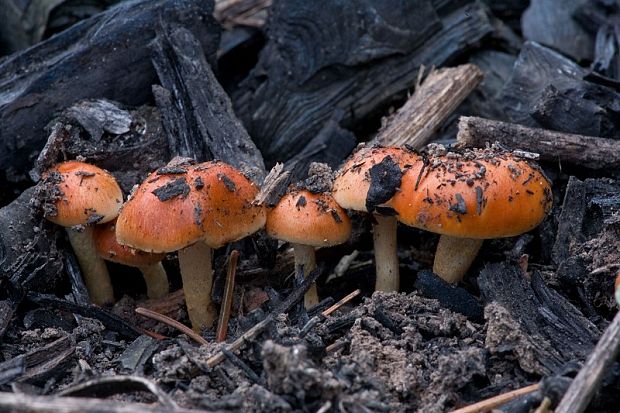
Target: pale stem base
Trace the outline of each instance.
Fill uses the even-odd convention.
[[[211,299],[211,293],[213,282],[212,259],[212,249],[203,242],[198,242],[179,251],[178,256],[187,310],[194,331],[200,333],[202,327],[211,327],[217,316],[217,311]]]
[[[92,303],[99,305],[109,304],[114,302],[114,295],[111,280],[104,260],[98,256],[93,238],[93,231],[92,227],[86,227],[81,231],[77,231],[70,228],[66,228],[66,232],[79,264],[82,275]]]
[[[166,272],[161,262],[140,266],[139,268],[143,275],[147,288],[147,296],[152,299],[163,297],[169,293],[169,284]]]
[[[478,253],[483,243],[482,239],[459,238],[443,235],[441,234],[434,259],[433,272],[449,283],[455,284],[462,280]]]
[[[295,268],[303,266],[304,275],[306,278],[308,274],[316,268],[315,247],[301,244],[293,243],[293,247],[295,260]],[[310,288],[306,293],[304,297],[304,304],[306,309],[311,308],[319,303],[318,292],[317,293],[316,283],[313,283]]]
[[[395,217],[391,216],[384,216],[375,214],[374,217],[377,223],[373,223],[373,237],[375,254],[376,278],[375,290],[387,292],[398,291],[400,286],[399,263],[397,253],[397,221]]]

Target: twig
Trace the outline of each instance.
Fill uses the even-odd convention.
[[[309,273],[301,285],[297,288],[270,313],[266,317],[265,319],[258,323],[243,334],[234,341],[224,347],[228,351],[233,352],[241,348],[245,342],[251,340],[267,328],[277,315],[282,313],[286,313],[297,303],[301,300],[306,292],[319,276],[322,272],[320,267]],[[207,366],[211,369],[226,359],[225,354],[221,351],[207,360]]]
[[[459,121],[459,131],[457,137],[459,146],[472,147],[484,147],[487,142],[497,142],[510,148],[521,149],[540,154],[542,160],[565,162],[594,169],[620,168],[620,141],[612,139],[563,133],[537,128],[532,128],[520,125],[474,117],[461,117]]]
[[[596,346],[571,384],[555,411],[555,413],[580,413],[584,411],[597,390],[605,372],[614,361],[620,352],[620,312],[618,312],[599,340]]]
[[[537,383],[499,395],[453,411],[450,413],[478,413],[488,411],[507,402],[517,398],[523,395],[531,393],[540,389],[540,384]]]
[[[157,406],[139,403],[130,403],[126,401],[116,401],[90,398],[33,396],[24,394],[19,394],[0,392],[0,411],[4,412],[19,413],[98,413],[102,412],[115,413],[207,413],[203,410],[191,410],[180,408],[173,410],[165,406]],[[208,413],[215,413],[213,410]]]
[[[323,316],[326,317],[330,315],[334,312],[357,296],[361,293],[361,289],[356,289],[356,290],[352,292],[324,311],[322,313]]]
[[[441,125],[477,86],[483,78],[483,72],[473,64],[466,64],[460,66],[432,71],[403,106],[388,120],[385,127],[381,129],[375,139],[376,143],[388,146],[402,146],[406,144],[416,149],[423,147],[430,139],[436,130]]]
[[[237,250],[233,250],[230,254],[228,262],[227,275],[223,298],[216,333],[216,342],[222,342],[226,340],[228,326],[232,305],[236,271],[239,253]]]
[[[149,318],[156,320],[176,329],[185,334],[201,345],[205,345],[209,342],[188,327],[177,321],[169,317],[151,310],[141,307],[137,307],[135,310],[136,313]]]
[[[342,299],[325,310],[319,315],[312,317],[304,326],[300,331],[299,336],[302,337],[306,336],[318,323],[327,317],[332,313],[354,298],[362,292],[359,288],[351,293],[344,297]]]
[[[116,376],[102,377],[95,379],[69,387],[56,394],[58,396],[68,396],[83,397],[87,396],[106,397],[117,394],[138,391],[148,391],[156,396],[160,404],[174,411],[179,407],[169,395],[164,392],[161,388],[151,381],[143,377],[135,376]]]

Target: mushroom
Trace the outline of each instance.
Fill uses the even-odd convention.
[[[44,214],[47,219],[66,228],[67,234],[78,261],[87,288],[92,302],[98,305],[110,303],[114,300],[112,285],[105,263],[97,254],[93,238],[93,225],[111,221],[118,215],[123,199],[122,192],[114,177],[106,171],[93,165],[76,161],[68,161],[56,165],[44,174],[42,185],[51,185],[50,193],[54,194],[53,198],[45,201],[52,207]]]
[[[132,267],[138,268],[143,275],[147,289],[147,296],[150,298],[160,298],[169,293],[169,285],[167,275],[161,263],[166,254],[150,253],[122,245],[117,242],[115,232],[115,220],[102,225],[96,226],[93,234],[97,253],[105,260]]]
[[[398,213],[398,220],[404,224],[441,234],[434,261],[433,271],[449,283],[456,283],[461,280],[475,258],[484,239],[515,236],[531,230],[540,224],[551,209],[552,199],[550,183],[539,168],[508,152],[490,148],[482,150],[469,150],[465,152],[431,156],[423,163],[416,164],[403,175],[401,189],[389,203]]]
[[[212,260],[212,248],[217,248],[227,243],[244,237],[260,229],[265,224],[265,210],[251,202],[259,191],[253,183],[233,167],[221,162],[209,162],[193,166],[189,161],[176,159],[163,168],[152,173],[134,192],[121,211],[116,226],[116,235],[119,243],[145,251],[163,253],[177,251],[188,313],[193,329],[198,332],[203,326],[210,327],[218,315],[210,298],[213,281]]]
[[[290,242],[293,247],[295,259],[295,267],[303,267],[304,277],[316,268],[315,247],[338,245],[345,242],[349,237],[351,232],[351,224],[350,219],[329,193],[313,193],[305,189],[290,189],[280,200],[274,208],[268,211],[265,228],[268,235],[283,241]],[[314,283],[304,297],[305,308],[311,308],[319,303],[316,286]]]
[[[375,256],[376,274],[375,290],[382,291],[398,291],[400,283],[396,233],[397,221],[392,210],[385,207],[385,203],[393,196],[401,185],[402,172],[412,165],[420,161],[420,157],[412,151],[394,147],[363,147],[355,152],[340,169],[334,182],[333,197],[342,208],[372,213],[373,219],[373,236]]]

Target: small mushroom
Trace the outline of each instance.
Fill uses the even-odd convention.
[[[169,293],[169,285],[167,275],[163,267],[161,262],[164,258],[165,254],[150,253],[122,245],[117,242],[115,232],[115,220],[102,225],[96,226],[93,234],[97,251],[100,257],[108,261],[132,267],[138,268],[143,275],[147,289],[147,296],[150,298],[160,298]]]
[[[122,192],[114,177],[106,171],[93,165],[75,161],[69,161],[58,164],[43,175],[42,185],[52,185],[55,190],[47,192],[56,193],[54,198],[46,201],[53,206],[46,214],[47,219],[66,228],[70,242],[78,260],[82,274],[92,302],[98,305],[112,303],[114,299],[111,281],[105,263],[97,254],[93,237],[93,225],[109,222],[118,215],[123,199]]]
[[[315,247],[324,247],[336,245],[346,242],[351,232],[351,222],[343,209],[337,204],[329,193],[322,193],[316,194],[304,189],[292,189],[283,196],[275,207],[268,211],[265,229],[268,234],[277,239],[291,243],[293,247],[296,268],[302,265],[305,277],[316,268]],[[313,284],[304,297],[305,308],[311,308],[319,303],[316,285]]]
[[[145,251],[164,253],[178,251],[179,262],[188,313],[194,330],[199,331],[203,326],[210,327],[218,315],[211,298],[211,291],[213,282],[212,259],[212,249],[244,237],[260,229],[265,224],[265,210],[251,202],[259,191],[254,184],[233,167],[221,162],[210,162],[194,165],[186,161],[173,160],[168,166],[152,173],[134,192],[121,211],[116,226],[116,235],[119,243]]]
[[[376,270],[376,280],[375,289],[379,291],[398,291],[400,283],[396,233],[397,227],[397,221],[393,210],[384,206],[391,199],[401,185],[402,172],[420,161],[420,157],[413,152],[406,149],[376,146],[374,147],[363,147],[355,152],[340,169],[334,182],[334,198],[341,207],[352,210],[373,213],[373,235]]]
[[[552,200],[550,183],[540,169],[508,152],[491,149],[484,149],[429,157],[426,163],[413,166],[403,175],[401,190],[389,203],[398,213],[398,220],[407,225],[441,234],[432,271],[448,282],[456,283],[461,280],[475,258],[484,239],[515,236],[531,230],[541,223],[551,209]]]

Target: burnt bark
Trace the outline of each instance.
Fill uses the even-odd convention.
[[[352,5],[333,1],[326,2],[318,9],[308,2],[295,0],[274,3],[269,22],[268,41],[256,67],[233,96],[236,110],[268,162],[291,158],[302,151],[330,118],[335,109],[344,109],[343,127],[350,128],[363,119],[381,111],[396,94],[414,86],[420,65],[439,66],[457,57],[493,30],[484,9],[476,4],[458,4],[455,10],[423,0],[404,2],[395,1],[377,2],[358,0]],[[313,48],[308,42],[321,44],[322,48]]]
[[[176,155],[193,158],[199,161],[218,159],[234,166],[243,172],[256,183],[261,183],[265,176],[265,171],[262,155],[234,113],[230,99],[217,80],[201,48],[199,40],[186,28],[174,26],[167,26],[160,31],[152,46],[154,52],[153,63],[164,88],[155,88],[154,92],[158,106],[161,110],[171,152]]]
[[[198,38],[207,56],[213,59],[219,42],[219,27],[211,15],[213,8],[213,1],[185,0],[144,0],[132,2],[126,2],[73,26],[62,33],[17,54],[8,57],[0,62],[0,162],[5,175],[10,172],[12,180],[25,179],[25,173],[30,169],[32,160],[43,146],[47,137],[44,127],[51,119],[53,114],[80,100],[90,98],[108,98],[128,105],[137,106],[148,102],[151,96],[150,88],[157,78],[149,58],[151,53],[146,46],[161,29],[162,22],[181,24]]]
[[[575,360],[584,360],[596,342],[601,332],[575,307],[567,299],[547,286],[535,270],[529,282],[517,264],[504,263],[488,264],[481,272],[478,281],[483,298],[487,303],[495,302],[505,308],[513,318],[517,320],[523,331],[540,345],[533,351],[537,361],[551,373],[557,373],[568,362]]]

